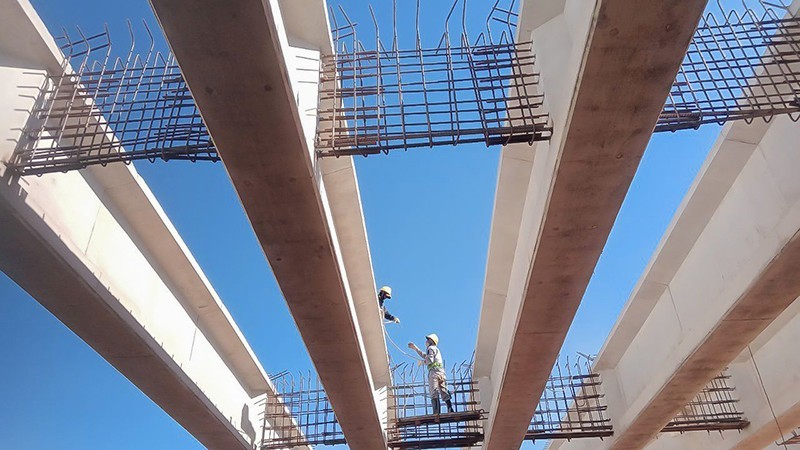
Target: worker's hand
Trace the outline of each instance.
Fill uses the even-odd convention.
[[[418,363],[416,363],[420,366],[422,366],[424,362],[423,360],[418,360]]]
[[[394,323],[399,324],[400,324],[400,319],[397,317],[395,317],[393,321]]]
[[[412,349],[416,349],[416,345],[413,343],[409,342],[408,344],[408,348]]]

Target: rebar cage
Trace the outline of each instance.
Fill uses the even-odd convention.
[[[722,123],[734,120],[745,120],[749,122],[757,118],[768,120],[777,115],[786,114],[794,121],[800,119],[800,64],[800,20],[793,15],[783,0],[750,0],[742,3],[742,9],[727,8],[718,0],[717,5],[704,15],[695,33],[657,124],[656,131],[675,131],[680,129],[695,128],[708,123]]]
[[[259,448],[263,450],[277,450],[305,446],[345,444],[346,440],[325,392],[317,376],[310,373],[295,375],[288,371],[270,377],[275,386],[277,395],[265,398],[260,405],[263,409],[261,414],[262,424],[261,440]]]
[[[128,52],[120,56],[112,56],[112,45],[108,29],[94,35],[86,35],[79,27],[75,38],[65,31],[58,39],[64,56],[61,72],[45,76],[29,119],[22,131],[11,166],[22,174],[35,174],[84,168],[89,165],[122,161],[128,163],[137,159],[162,160],[219,161],[216,150],[172,54],[155,50],[155,40],[146,22],[143,27],[148,39],[148,50],[141,54],[135,53],[136,43],[134,30],[129,22],[130,44]]]
[[[791,445],[800,445],[800,434],[798,434],[798,430],[794,430],[791,432],[791,436],[779,442],[776,442],[776,445],[784,447]]]
[[[601,389],[601,376],[591,370],[591,362],[589,358],[579,356],[572,361],[568,358],[556,363],[546,385],[525,439],[532,441],[554,439],[603,438],[611,436],[613,431],[611,420],[606,414],[607,406],[604,401],[604,394]]]
[[[738,409],[738,399],[734,398],[733,393],[736,387],[729,384],[730,376],[726,370],[711,380],[696,397],[679,412],[665,427],[662,432],[712,431],[741,430],[750,424],[744,417],[743,412]]]
[[[381,40],[378,25],[371,7],[375,36],[374,49],[367,50],[357,37],[355,26],[341,8],[344,24],[340,25],[333,9],[331,13],[337,50],[333,55],[323,57],[320,82],[320,102],[316,146],[320,156],[367,155],[401,149],[482,142],[487,146],[550,139],[551,129],[542,94],[538,90],[539,77],[534,68],[535,60],[530,43],[514,43],[515,0],[504,8],[496,1],[486,22],[487,30],[470,42],[465,23],[466,1],[461,2],[462,30],[456,43],[451,42],[450,21],[461,0],[454,0],[444,24],[445,30],[437,46],[423,49],[419,31],[420,0],[416,2],[416,45],[413,50],[398,49],[396,0],[392,0],[394,21],[392,43],[388,50]],[[504,28],[497,36],[492,35],[491,24],[501,22]]]
[[[392,368],[393,384],[388,390],[388,432],[389,446],[393,448],[411,449],[450,448],[475,445],[483,440],[482,424],[485,414],[479,407],[476,384],[472,379],[472,363],[460,363],[451,368],[447,382],[456,412],[435,414],[430,409],[426,368],[408,364],[400,364]],[[267,397],[260,402],[262,426],[261,440],[258,447],[263,450],[274,450],[308,446],[345,444],[346,440],[322,385],[316,375],[310,373],[295,375],[287,371],[270,377],[275,385],[276,395]]]
[[[401,449],[458,448],[473,446],[483,441],[483,421],[485,413],[480,407],[477,385],[472,376],[472,361],[454,365],[450,371],[447,382],[455,412],[451,413],[434,412],[431,405],[426,367],[402,362],[392,368],[393,385],[389,388],[389,422],[388,435],[389,447]]]
[[[316,147],[318,156],[387,153],[392,150],[478,142],[488,145],[549,140],[551,129],[530,43],[514,40],[517,19],[516,0],[496,0],[487,19],[486,30],[470,40],[465,26],[466,0],[454,0],[444,25],[445,31],[436,46],[423,47],[419,29],[420,4],[417,0],[416,43],[412,49],[399,49],[394,4],[392,45],[384,46],[375,22],[375,47],[368,51],[356,35],[356,27],[342,10],[331,14],[336,51],[320,60]],[[113,57],[109,30],[89,36],[81,30],[58,37],[64,56],[60,72],[45,76],[40,86],[22,88],[22,94],[38,98],[22,131],[9,168],[22,175],[74,170],[97,164],[143,160],[219,161],[219,156],[172,54],[156,50],[156,40],[145,23],[147,50],[137,54],[135,34],[129,23],[130,43],[127,53]],[[768,120],[780,114],[800,120],[800,21],[783,0],[743,0],[743,8],[734,9],[712,4],[698,26],[654,131],[673,131],[735,120]],[[451,39],[450,25],[461,1],[461,34]]]
[[[601,376],[591,370],[591,358],[579,357],[573,364],[568,359],[555,365],[553,372],[547,383],[525,439],[533,441],[550,439],[603,438],[613,436],[612,420],[606,414],[607,410],[601,385]],[[732,395],[736,388],[729,384],[730,375],[724,371],[709,382],[693,400],[682,408],[661,432],[718,431],[741,430],[750,424],[738,408],[738,400]]]

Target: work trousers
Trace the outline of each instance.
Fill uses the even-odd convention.
[[[447,387],[446,375],[444,371],[440,369],[436,369],[432,370],[429,370],[428,375],[429,389],[431,398],[436,399],[440,398],[445,401],[450,401],[451,395]]]

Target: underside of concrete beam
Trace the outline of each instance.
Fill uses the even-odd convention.
[[[800,234],[797,234],[769,264],[758,279],[725,315],[704,340],[686,360],[665,385],[648,403],[637,417],[616,439],[611,449],[639,449],[652,439],[675,414],[680,407],[688,403],[705,384],[741,353],[754,338],[761,332],[800,295],[800,279],[795,275],[800,263]]]
[[[44,236],[38,235],[29,228],[28,219],[20,216],[18,211],[10,210],[6,203],[0,202],[0,227],[3,231],[3,237],[0,241],[0,269],[25,290],[161,407],[199,441],[209,448],[222,449],[246,449],[250,446],[214,408],[188,377],[180,377],[181,369],[163,349],[155,348],[151,337],[125,324],[135,322],[128,311],[111,308],[116,301],[100,279],[78,261],[55,233]],[[36,216],[32,210],[26,214]]]
[[[182,2],[151,0],[154,9],[270,264],[351,448],[373,450],[387,447],[373,393],[373,385],[353,303],[338,247],[338,242],[323,184],[302,126],[292,86],[287,58],[288,41],[277,0],[253,0]]]
[[[256,442],[257,413],[254,399],[272,391],[268,378],[224,306],[144,182],[131,166],[115,165],[103,169],[27,178],[16,177],[2,164],[10,159],[22,125],[33,118],[28,116],[45,73],[61,75],[60,54],[57,45],[27,0],[0,1],[0,124],[0,230],[0,269],[87,343],[208,448],[250,448]]]
[[[543,219],[539,228],[521,305],[514,324],[515,329],[506,357],[496,357],[495,364],[503,364],[502,376],[492,378],[497,385],[486,445],[491,449],[519,448],[547,379],[636,170],[707,0],[661,0],[635,4],[624,0],[598,0],[562,140],[553,142],[550,150],[560,154],[551,185],[539,187],[549,192]],[[546,77],[542,86],[547,99],[548,87]],[[543,66],[549,63],[541,57],[539,63]]]
[[[123,374],[204,445],[210,448],[252,448],[261,434],[257,400],[274,393],[273,386],[236,324],[146,184],[131,166],[116,164],[73,172],[21,178],[6,170],[5,162],[11,157],[22,125],[37,118],[28,115],[45,74],[61,75],[61,55],[54,40],[27,0],[5,0],[0,3],[0,137],[0,225],[0,268],[11,278]],[[113,139],[113,131],[109,130],[106,139]]]

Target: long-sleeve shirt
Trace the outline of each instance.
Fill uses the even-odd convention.
[[[443,370],[444,368],[443,360],[441,352],[436,345],[431,345],[427,347],[426,355],[424,362],[430,370]]]
[[[380,307],[385,319],[391,321],[393,321],[397,318],[389,312],[386,308],[384,304],[384,299],[380,297],[378,299]]]
[[[441,352],[436,345],[429,345],[425,353],[416,348],[418,355],[423,358],[423,362],[431,371],[436,370],[444,371],[444,367],[443,358]]]

